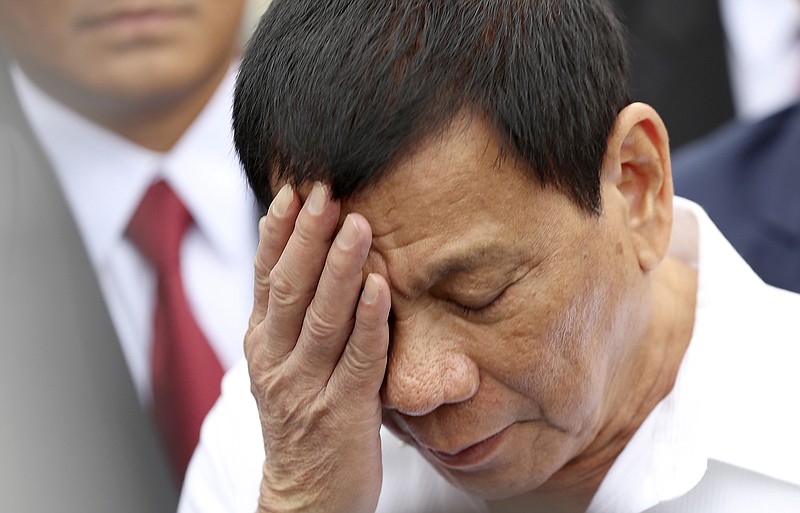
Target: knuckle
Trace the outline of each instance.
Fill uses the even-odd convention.
[[[380,332],[387,323],[386,319],[382,316],[380,312],[373,308],[365,308],[360,304],[356,313],[355,326],[356,329],[370,336],[378,336],[378,332]]]
[[[327,255],[326,266],[327,271],[335,282],[348,282],[354,277],[360,277],[361,273],[361,269],[357,262],[350,256],[340,251],[332,251]]]
[[[287,219],[277,219],[269,211],[263,231],[259,237],[259,247],[264,253],[269,254],[280,253],[283,245],[285,245],[286,240],[291,233],[295,223]]]
[[[275,358],[269,354],[267,336],[260,324],[248,329],[243,342],[244,355],[247,361],[251,376],[263,375],[274,363]]]
[[[373,372],[377,366],[381,366],[385,367],[386,361],[386,356],[376,351],[370,351],[366,349],[359,344],[355,344],[350,342],[343,356],[346,366],[355,374],[360,375]]]
[[[250,362],[258,358],[259,349],[262,345],[258,339],[260,334],[259,333],[258,326],[253,324],[251,319],[251,323],[245,336],[243,344],[245,358]]]
[[[264,299],[268,296],[271,288],[269,274],[267,273],[259,273],[257,270],[254,277],[254,299],[257,301]]]
[[[339,334],[341,327],[336,321],[330,313],[320,309],[316,302],[312,302],[307,310],[304,322],[304,330],[310,338],[318,340],[328,340]]]
[[[296,220],[294,234],[296,238],[296,242],[302,246],[307,247],[312,246],[315,241],[320,237],[318,222],[307,215],[301,213]]]
[[[300,300],[300,296],[290,277],[286,273],[281,271],[279,267],[275,267],[269,274],[268,280],[269,296],[270,305],[280,307],[295,306]]]
[[[265,256],[262,254],[260,249],[259,249],[254,259],[253,266],[255,273],[256,279],[268,277],[272,269],[267,264],[265,261]]]

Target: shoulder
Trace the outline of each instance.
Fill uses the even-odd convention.
[[[677,152],[671,161],[676,193],[692,199],[701,194],[707,185],[714,184],[725,189],[742,189],[742,181],[752,181],[755,176],[767,173],[772,175],[785,173],[800,154],[800,103],[757,122],[734,122]]]
[[[0,164],[0,171],[8,177],[13,173],[16,177],[15,182],[32,178],[30,174],[37,170],[51,171],[50,165],[23,112],[13,85],[7,62],[0,56],[0,155],[4,156]]]

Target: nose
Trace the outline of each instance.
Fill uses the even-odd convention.
[[[410,320],[405,322],[395,324],[385,381],[381,391],[383,406],[409,416],[422,416],[445,404],[452,404],[468,400],[477,392],[480,381],[479,368],[474,361],[466,355],[458,351],[457,344],[445,343],[442,337],[436,337],[436,330],[425,327],[414,321]]]

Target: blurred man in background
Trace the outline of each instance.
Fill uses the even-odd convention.
[[[0,42],[6,55],[0,65],[0,181],[3,206],[0,261],[0,313],[3,389],[1,511],[28,511],[167,511],[174,508],[176,494],[165,468],[165,459],[179,484],[199,434],[200,422],[218,395],[222,372],[241,355],[241,338],[249,310],[251,264],[256,244],[255,211],[232,151],[229,119],[233,74],[240,51],[243,0],[0,1]],[[161,444],[156,443],[151,424],[156,426]],[[152,412],[152,424],[141,412]]]

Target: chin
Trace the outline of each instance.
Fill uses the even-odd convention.
[[[420,453],[448,482],[472,496],[480,499],[494,501],[508,499],[533,493],[548,482],[559,469],[559,465],[542,461],[533,461],[527,458],[513,447],[507,447],[484,465],[466,469],[450,468],[438,461],[425,450],[417,449]]]

